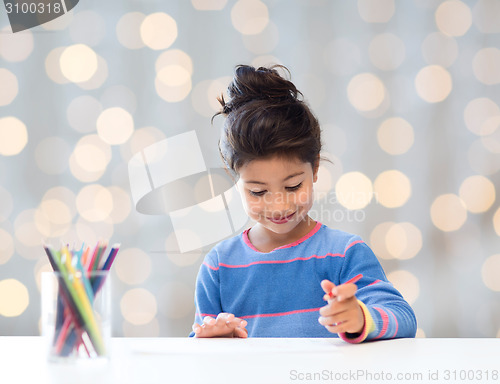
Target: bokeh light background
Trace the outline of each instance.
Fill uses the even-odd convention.
[[[409,0],[258,0],[82,1],[66,16],[30,30],[12,35],[4,8],[0,12],[0,335],[38,335],[40,311],[39,290],[40,272],[50,269],[41,242],[94,245],[100,238],[123,244],[113,268],[114,336],[186,336],[193,321],[194,280],[203,257],[210,247],[180,253],[169,214],[145,215],[136,211],[130,191],[128,161],[143,149],[166,138],[195,130],[207,167],[221,167],[216,145],[221,121],[209,122],[217,107],[215,97],[226,88],[235,64],[284,64],[323,125],[325,154],[332,162],[321,165],[313,216],[330,226],[360,234],[376,253],[390,278],[416,310],[420,337],[500,337],[500,138],[500,2],[496,0],[459,1]],[[196,231],[187,232],[196,244]]]

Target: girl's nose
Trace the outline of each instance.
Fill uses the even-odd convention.
[[[272,211],[273,216],[285,215],[285,216],[290,213],[290,209],[291,205],[289,200],[286,195],[282,194],[283,193],[279,193],[277,194],[273,194],[272,199],[268,204],[268,210]]]

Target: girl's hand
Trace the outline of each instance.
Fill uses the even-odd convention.
[[[192,326],[195,333],[195,337],[201,338],[218,337],[226,337],[230,338],[234,337],[243,338],[248,338],[248,331],[244,328],[248,323],[244,320],[240,319],[229,313],[219,313],[216,319],[207,315],[203,320],[203,324],[200,325],[196,323]]]
[[[326,294],[322,297],[329,303],[320,309],[320,316],[318,320],[327,330],[333,333],[362,333],[365,324],[363,312],[355,296],[358,287],[353,283],[336,286],[331,282],[324,279],[321,283],[322,288]],[[333,297],[328,294],[332,291]]]

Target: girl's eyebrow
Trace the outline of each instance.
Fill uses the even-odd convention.
[[[294,177],[304,174],[303,170],[302,172],[298,172],[290,175],[283,179],[283,181],[286,181]],[[266,183],[259,181],[255,181],[251,180],[253,181],[245,181],[246,184],[253,184],[266,185]]]

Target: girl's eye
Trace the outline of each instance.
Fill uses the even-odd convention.
[[[302,185],[302,182],[294,186],[290,187],[286,187],[286,190],[289,191],[295,191],[299,189]]]
[[[265,189],[264,191],[251,191],[250,189],[249,193],[253,196],[262,196],[266,193]]]

